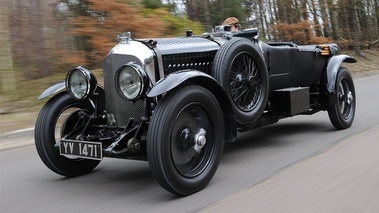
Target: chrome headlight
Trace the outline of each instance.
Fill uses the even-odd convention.
[[[145,71],[137,64],[129,63],[119,68],[116,73],[115,78],[116,86],[116,90],[120,96],[129,101],[134,101],[140,99],[146,92],[148,88],[148,81],[149,83],[148,77]]]
[[[68,92],[71,97],[78,100],[82,100],[92,95],[95,90],[97,86],[97,80],[93,73],[88,70],[80,66],[76,68],[69,71],[66,77],[66,88]]]

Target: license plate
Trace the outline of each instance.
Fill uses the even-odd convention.
[[[88,159],[101,160],[103,156],[102,155],[102,144],[99,142],[78,141],[74,140],[69,140],[65,139],[60,141],[60,147],[59,145],[60,154],[65,156],[74,157],[86,158]]]

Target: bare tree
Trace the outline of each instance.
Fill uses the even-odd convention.
[[[211,21],[210,10],[209,0],[203,0],[202,3],[203,1],[204,16],[205,24],[207,25],[211,25]]]
[[[0,8],[2,8],[0,11],[0,68],[0,82],[1,80],[0,94],[6,94],[13,93],[17,87],[15,79],[15,74],[13,66],[13,59],[10,46],[10,35],[8,21],[8,11],[9,11],[7,2],[0,0]]]
[[[336,41],[339,37],[338,26],[337,11],[336,6],[333,2],[333,0],[327,0],[327,4],[329,9],[329,13],[330,19],[329,17],[331,27],[332,35],[332,39]]]
[[[351,31],[350,32],[352,37],[353,43],[353,47],[356,54],[362,57],[367,58],[361,53],[360,44],[360,40],[361,36],[359,30],[357,13],[356,4],[356,0],[347,0],[347,2],[346,3],[349,20],[349,26]]]
[[[187,11],[189,16],[191,20],[195,21],[199,21],[199,16],[198,12],[199,10],[197,2],[197,0],[186,0],[187,7]]]
[[[45,42],[45,34],[43,31],[44,25],[44,21],[42,18],[41,0],[15,0],[10,2],[13,8],[9,11],[11,19],[10,22],[12,26],[10,30],[13,55],[17,61],[22,61],[25,63],[19,64],[15,64],[20,67],[27,65],[27,69],[22,69],[23,75],[26,79],[31,79],[49,75],[49,63]]]
[[[326,1],[327,0],[319,0],[320,4],[321,16],[323,24],[323,29],[322,29],[324,37],[330,37],[330,30],[331,32],[330,25],[330,21],[328,17],[328,9],[329,7]]]

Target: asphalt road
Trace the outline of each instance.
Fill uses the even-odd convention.
[[[331,124],[325,111],[311,116],[299,116],[283,120],[276,124],[241,134],[236,143],[226,145],[220,166],[216,174],[208,186],[202,191],[187,197],[177,197],[167,192],[158,185],[151,174],[147,162],[115,159],[104,159],[93,173],[78,178],[67,178],[59,176],[47,169],[39,158],[33,145],[27,145],[33,142],[33,135],[27,136],[27,131],[22,133],[21,142],[9,135],[1,136],[0,169],[1,190],[0,195],[0,211],[5,213],[16,212],[196,212],[204,210],[249,188],[260,185],[277,174],[288,170],[294,165],[307,159],[315,158],[325,151],[379,124],[379,97],[377,93],[379,88],[379,74],[371,76],[356,78],[355,82],[357,97],[357,108],[355,121],[351,128],[341,131],[336,131]],[[22,144],[20,147],[12,143]]]

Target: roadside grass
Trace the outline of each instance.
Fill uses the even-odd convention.
[[[372,49],[370,50],[362,50],[362,54],[368,59],[365,59],[355,54],[354,51],[341,51],[341,54],[345,54],[349,55],[353,57],[357,60],[357,63],[344,63],[343,66],[349,69],[352,73],[356,77],[364,75],[370,75],[379,71],[379,49]]]
[[[32,80],[19,80],[25,78],[18,76],[17,79],[17,90],[12,93],[4,94],[0,94],[0,134],[26,128],[34,127],[35,121],[39,111],[48,98],[41,100],[37,99],[40,94],[47,88],[57,82],[65,80],[66,72],[63,72],[44,78]],[[367,60],[356,55],[355,55],[353,51],[341,51],[341,54],[347,54],[356,58],[358,62],[353,64],[346,63],[342,64],[349,69],[355,77],[370,75],[379,72],[379,49],[372,49],[370,50],[363,50],[362,53],[369,59]],[[103,84],[103,74],[101,69],[93,71],[100,84]]]

